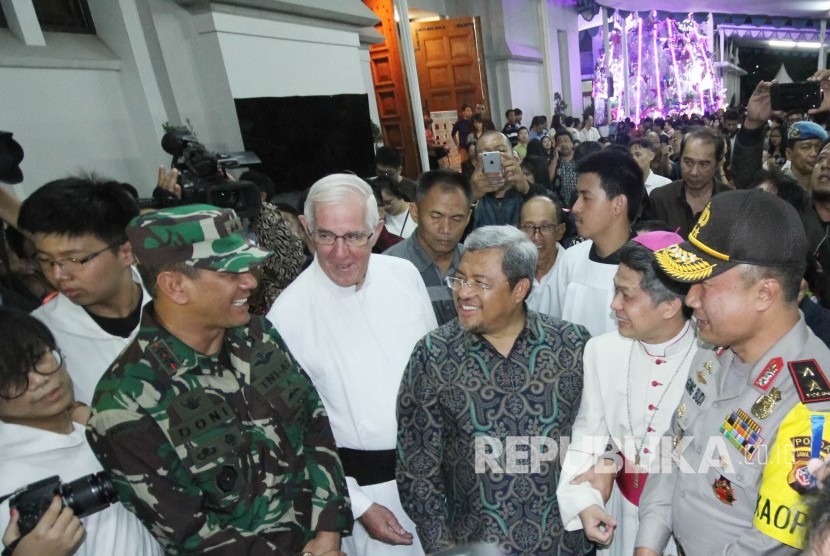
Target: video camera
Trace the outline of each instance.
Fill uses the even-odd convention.
[[[0,499],[0,501],[9,498],[9,507],[19,512],[18,526],[21,536],[28,534],[37,524],[51,504],[55,495],[61,495],[63,506],[71,508],[77,517],[85,517],[105,509],[118,500],[117,495],[105,472],[93,473],[67,483],[62,483],[59,476],[53,476],[28,485]]]
[[[233,209],[241,218],[250,217],[258,214],[261,208],[261,199],[259,190],[254,183],[246,181],[231,181],[224,175],[223,170],[257,164],[261,162],[257,155],[249,151],[221,155],[208,151],[195,137],[185,130],[174,130],[166,133],[161,140],[161,147],[174,157],[170,166],[180,171],[178,182],[182,190],[181,200],[159,187],[154,190],[152,199],[139,199],[139,205],[143,208],[157,208],[198,203],[204,203],[223,208]]]

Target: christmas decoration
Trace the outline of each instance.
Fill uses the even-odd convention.
[[[634,13],[623,18],[616,14],[610,22],[609,51],[600,50],[595,66],[593,90],[595,105],[601,105],[608,99],[611,119],[615,121],[629,117],[636,121],[646,117],[671,116],[685,114],[712,112],[725,106],[725,90],[714,67],[703,27],[695,21],[692,14],[682,21],[669,17],[662,19],[653,10],[646,18]],[[623,33],[627,41],[627,58],[623,58]],[[624,72],[628,73],[628,87],[625,86]]]

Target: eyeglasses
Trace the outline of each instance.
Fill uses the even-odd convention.
[[[327,231],[316,230],[311,232],[311,237],[314,243],[318,245],[334,245],[337,239],[343,239],[344,243],[351,247],[359,247],[366,246],[374,234],[374,232],[367,234],[363,232],[351,232],[341,235],[337,235],[331,232]]]
[[[29,372],[33,372],[42,376],[48,376],[53,374],[63,367],[64,359],[60,350],[56,348],[45,352],[37,363],[29,369]],[[25,375],[21,374],[14,377],[6,384],[0,386],[0,398],[11,400],[21,397],[29,388],[28,372]]]
[[[528,236],[533,237],[537,231],[542,235],[550,236],[554,234],[559,225],[551,224],[544,224],[540,226],[536,226],[529,224],[525,224],[518,227],[528,235]]]
[[[466,286],[476,292],[481,293],[489,290],[500,284],[488,284],[483,282],[472,280],[465,280],[460,278],[445,276],[445,282],[448,287],[454,291],[457,291]]]
[[[58,259],[54,259],[41,255],[34,257],[44,272],[50,272],[53,266],[58,266],[61,270],[75,271],[79,270],[87,263],[91,261],[104,252],[120,244],[116,242],[105,246],[101,249],[81,258],[70,257]]]

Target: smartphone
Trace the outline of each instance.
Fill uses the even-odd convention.
[[[784,111],[797,109],[802,110],[806,110],[819,107],[821,103],[821,96],[820,85],[818,81],[803,82],[773,85],[770,89],[771,108],[774,110],[780,110]]]
[[[501,173],[501,153],[497,151],[495,152],[482,152],[483,168],[483,173]]]

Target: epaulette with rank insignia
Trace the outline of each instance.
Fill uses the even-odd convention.
[[[180,361],[168,344],[163,340],[158,340],[148,346],[148,350],[164,368],[168,369],[171,373],[175,373],[181,365]]]
[[[810,360],[790,361],[788,365],[801,402],[806,404],[826,401],[830,400],[830,384],[817,362],[811,358]]]

